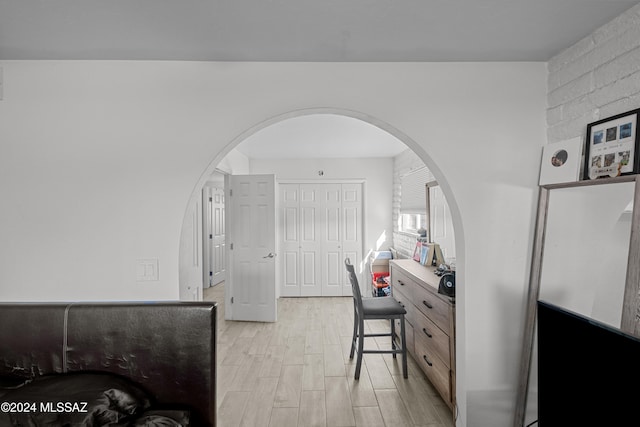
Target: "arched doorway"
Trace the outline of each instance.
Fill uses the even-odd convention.
[[[248,129],[230,142],[211,162],[196,186],[192,195],[190,205],[184,220],[181,240],[180,261],[180,282],[182,286],[191,282],[183,278],[183,273],[187,271],[198,245],[188,242],[190,236],[195,236],[194,230],[198,220],[196,215],[189,211],[192,205],[196,205],[200,197],[200,190],[207,178],[231,151],[250,137],[274,124],[298,117],[319,114],[330,114],[343,116],[363,121],[384,131],[400,141],[416,155],[429,169],[437,180],[449,204],[455,229],[456,251],[456,264],[459,290],[458,295],[462,294],[461,289],[464,283],[464,238],[459,211],[455,199],[445,178],[437,166],[419,144],[397,129],[387,123],[366,114],[358,112],[333,108],[315,108],[288,112],[265,120]],[[464,298],[457,298],[457,318],[464,314]],[[190,299],[190,289],[185,292],[181,289],[181,298]],[[202,278],[201,273],[197,273],[194,277]],[[459,374],[458,379],[462,378]]]

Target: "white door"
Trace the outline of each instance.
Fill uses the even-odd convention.
[[[362,184],[342,184],[342,222],[343,226],[342,241],[342,258],[341,262],[342,284],[341,295],[352,295],[351,283],[344,267],[344,259],[348,256],[354,266],[360,266],[362,261],[362,238],[363,227],[362,220],[363,216],[362,207]],[[359,279],[361,287],[364,285],[360,274]]]
[[[231,320],[276,322],[277,306],[275,280],[275,177],[271,175],[230,175],[229,180],[229,193],[226,201],[229,208],[227,219],[228,223],[227,243],[229,247],[230,260],[229,285],[226,289],[230,290],[228,298]]]
[[[322,296],[322,255],[324,247],[322,228],[321,224],[325,222],[326,214],[323,209],[323,192],[320,184],[299,184],[300,200],[300,273],[299,284],[301,296]]]
[[[322,254],[322,264],[321,268],[322,274],[322,296],[338,296],[342,295],[342,283],[345,269],[344,264],[344,258],[342,254],[342,239],[344,230],[342,206],[342,197],[341,184],[324,184],[318,191],[322,200],[323,221],[318,223],[316,227],[320,229],[319,237]]]
[[[288,297],[295,296],[300,296],[300,278],[301,272],[300,263],[301,253],[300,230],[300,197],[298,184],[289,184],[283,183],[278,186],[279,190],[280,212],[279,216],[280,226],[280,244],[279,246],[281,271],[281,286],[280,295]]]
[[[210,286],[220,283],[225,280],[226,272],[225,220],[224,193],[224,188],[220,187],[207,187],[203,188],[206,190],[206,208],[205,241],[207,242],[205,248],[205,272],[206,278],[205,282]]]
[[[281,296],[328,296],[351,295],[351,289],[344,265],[344,258],[348,255],[354,264],[362,259],[362,183],[280,183],[280,222],[282,233],[280,243],[283,254]]]

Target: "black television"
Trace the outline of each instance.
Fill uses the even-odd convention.
[[[640,402],[640,339],[613,327],[543,301],[538,301],[538,423],[539,427],[572,426],[640,426],[640,412],[637,408]]]

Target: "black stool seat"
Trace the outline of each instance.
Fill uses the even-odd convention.
[[[402,315],[406,314],[406,311],[401,304],[392,297],[374,297],[370,298],[362,298],[363,312],[365,319],[370,318],[370,319],[379,318],[387,318],[391,315]]]

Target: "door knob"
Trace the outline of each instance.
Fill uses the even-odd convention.
[[[273,258],[277,255],[274,253],[270,252],[269,254],[263,257],[264,259],[269,258]]]

